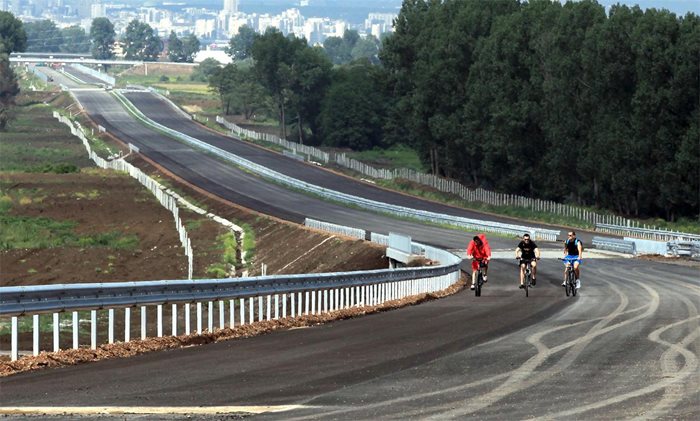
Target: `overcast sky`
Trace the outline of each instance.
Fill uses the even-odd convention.
[[[606,10],[610,6],[618,3],[630,6],[638,5],[643,9],[649,8],[666,9],[678,15],[684,15],[689,12],[692,12],[697,15],[700,15],[700,0],[598,0],[598,3],[606,6]]]

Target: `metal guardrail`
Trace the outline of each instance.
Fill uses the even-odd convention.
[[[98,311],[107,312],[108,344],[115,341],[114,322],[116,309],[123,309],[124,325],[124,342],[130,342],[132,328],[131,309],[140,307],[141,325],[141,339],[147,338],[147,306],[157,306],[157,336],[163,336],[163,305],[170,305],[172,309],[170,315],[173,336],[192,333],[190,322],[190,304],[196,304],[196,333],[201,334],[203,321],[202,304],[208,302],[207,327],[210,332],[214,330],[214,303],[218,302],[218,327],[224,329],[227,314],[230,328],[256,321],[267,320],[328,312],[353,307],[371,306],[417,294],[435,292],[447,288],[460,278],[460,257],[448,252],[421,245],[429,258],[443,258],[441,266],[317,274],[283,275],[248,278],[134,282],[7,287],[0,287],[0,317],[11,317],[11,360],[18,359],[19,320],[30,315],[33,325],[33,355],[39,354],[39,314],[53,312],[53,350],[58,352],[61,337],[59,312],[72,312],[73,349],[79,348],[79,311],[90,311],[90,347],[96,350],[98,334]],[[184,329],[179,320],[179,316],[184,316]]]
[[[310,228],[321,230],[338,234],[353,238],[362,239],[362,240],[366,239],[366,231],[361,229],[353,228],[331,223],[314,220],[315,219],[305,218],[304,225]]]
[[[71,66],[82,72],[92,76],[112,86],[116,84],[115,78],[104,73],[95,70],[85,66],[81,64],[76,63],[71,65]]]
[[[662,241],[700,241],[700,235],[675,231],[652,229],[626,226],[622,225],[602,224],[596,224],[596,231],[607,232],[623,236],[636,237],[647,239]]]
[[[695,260],[700,260],[700,241],[672,241],[667,243],[667,250],[668,254],[679,257],[689,257]]]
[[[0,287],[0,316],[18,316],[37,313],[79,311],[119,307],[133,307],[150,305],[222,300],[299,292],[380,284],[441,276],[454,272],[454,265],[420,268],[386,269],[356,272],[267,276],[250,278],[190,280],[81,284],[63,284],[23,287]]]
[[[598,249],[613,251],[622,253],[636,255],[636,250],[635,243],[631,241],[617,239],[598,237],[594,237],[592,241],[593,246]]]
[[[418,210],[371,200],[335,191],[298,180],[275,171],[208,144],[197,139],[169,128],[154,121],[145,116],[118,91],[112,91],[115,96],[134,116],[145,124],[184,142],[207,151],[265,177],[270,178],[280,183],[334,200],[354,205],[368,210],[384,212],[402,217],[412,218],[437,224],[442,224],[456,226],[468,229],[489,231],[518,236],[528,231],[533,238],[551,241],[555,241],[561,231],[536,228],[446,215],[428,211]]]

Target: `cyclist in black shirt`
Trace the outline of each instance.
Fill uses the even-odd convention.
[[[581,285],[580,278],[580,265],[582,257],[583,247],[581,240],[577,239],[575,231],[570,231],[568,234],[567,239],[564,243],[564,258],[572,263],[574,268],[576,280],[576,289],[579,289]],[[565,279],[561,286],[566,286],[566,281]],[[563,275],[566,277],[566,267]]]
[[[524,278],[526,263],[526,261],[530,261],[532,269],[532,285],[536,285],[536,262],[540,257],[540,252],[538,247],[535,242],[531,240],[529,234],[525,233],[522,238],[522,240],[518,245],[515,250],[516,259],[520,259],[520,288],[524,288]]]

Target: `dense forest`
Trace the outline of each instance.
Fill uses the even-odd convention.
[[[668,12],[616,6],[607,12],[594,1],[569,2],[533,1],[432,1],[406,0],[397,22],[395,35],[385,41],[381,55],[391,91],[392,105],[386,118],[387,136],[395,142],[408,142],[419,150],[433,172],[504,192],[608,208],[629,215],[660,215],[671,220],[680,216],[697,217],[700,194],[700,19],[694,15],[678,17]]]
[[[616,5],[608,10],[593,0],[566,2],[547,0],[405,0],[395,24],[395,32],[380,40],[348,31],[341,37],[329,37],[322,46],[309,46],[305,40],[270,29],[261,35],[244,26],[232,39],[228,51],[235,61],[225,67],[203,62],[198,72],[219,95],[225,114],[241,113],[248,118],[270,113],[279,123],[281,136],[303,143],[361,150],[406,145],[416,150],[431,173],[456,179],[472,187],[612,210],[628,216],[700,219],[700,16],[677,16],[669,11]],[[47,21],[26,24],[26,48],[53,51],[90,48],[96,57],[110,57],[115,33],[110,21],[100,18],[94,20],[89,37],[72,27],[60,31]],[[150,27],[133,22],[124,37],[153,38],[153,52],[146,54],[146,46],[130,55],[142,59],[155,59],[162,46]],[[196,50],[171,34],[170,60],[189,61]],[[13,16],[0,11],[0,47],[18,33]],[[10,76],[4,86],[16,86]]]
[[[263,105],[262,92],[272,98],[284,135],[306,143],[361,149],[406,144],[418,151],[430,172],[458,179],[466,184],[509,193],[609,209],[626,215],[663,217],[672,221],[680,217],[699,218],[700,214],[700,18],[692,13],[681,17],[664,10],[632,8],[617,5],[607,11],[595,1],[561,2],[546,0],[523,2],[515,0],[405,0],[395,26],[395,33],[383,39],[376,57],[353,57],[333,49],[314,48],[273,31],[252,37],[232,39],[232,48],[251,54],[252,67],[227,66],[241,80],[260,82],[260,89],[253,89],[251,84],[231,83],[222,89],[222,74],[214,75],[223,98],[246,98],[243,88],[256,93],[255,103]],[[358,38],[348,34],[342,38],[325,42],[329,45],[344,46]]]

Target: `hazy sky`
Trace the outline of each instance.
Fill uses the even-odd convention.
[[[618,3],[627,5],[629,6],[638,5],[643,9],[649,8],[666,9],[678,15],[684,15],[689,12],[692,12],[697,15],[700,15],[700,0],[598,0],[599,3],[607,7]]]

